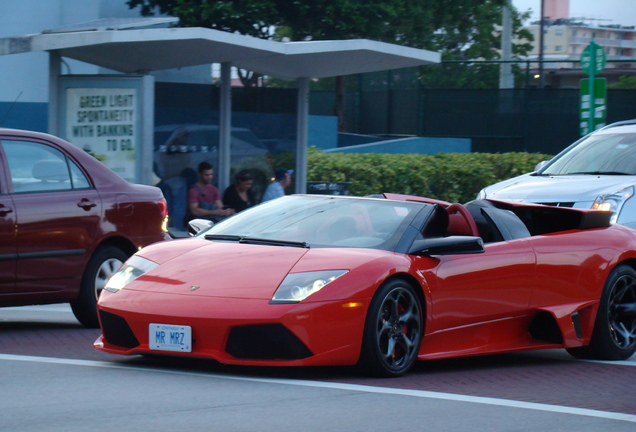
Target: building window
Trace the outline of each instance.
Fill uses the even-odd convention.
[[[556,45],[555,47],[555,51],[558,52],[564,51],[563,50],[563,46],[561,45]]]
[[[555,35],[558,36],[562,36],[564,32],[563,31],[562,29],[559,29],[555,30]]]

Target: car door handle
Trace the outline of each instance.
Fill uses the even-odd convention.
[[[4,205],[0,205],[0,217],[3,217],[13,212],[13,209],[9,207],[5,207]]]
[[[87,211],[96,206],[96,204],[88,199],[84,198],[85,199],[81,199],[80,202],[77,203],[77,206],[82,208]]]

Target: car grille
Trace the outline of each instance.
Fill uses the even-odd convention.
[[[100,310],[99,312],[104,339],[110,344],[127,348],[134,348],[139,346],[139,342],[133,333],[125,319],[117,315]]]
[[[294,334],[281,324],[271,324],[269,325],[254,325],[235,327],[231,329],[226,348],[226,352],[239,359],[289,360],[302,359],[314,355]]]
[[[573,202],[544,202],[540,203],[536,203],[539,204],[548,206],[563,207],[567,207],[571,208],[573,207],[575,203]]]

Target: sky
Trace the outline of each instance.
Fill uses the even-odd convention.
[[[603,25],[611,24],[614,25],[623,25],[627,26],[636,25],[636,0],[570,0],[570,17],[580,17],[602,19],[609,19],[612,21],[592,21],[591,23]],[[533,14],[533,20],[538,20],[541,8],[541,0],[512,0],[512,4],[520,11],[525,11],[532,8]]]

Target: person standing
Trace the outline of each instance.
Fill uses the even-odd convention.
[[[211,184],[214,172],[210,163],[204,161],[199,164],[197,172],[198,176],[198,181],[188,190],[188,208],[190,215],[194,218],[199,218],[211,220],[217,222],[228,216],[235,214],[233,209],[225,209],[220,197],[220,194],[217,188]]]
[[[285,194],[285,189],[290,185],[291,181],[291,175],[293,174],[293,170],[287,170],[283,168],[278,168],[275,173],[275,179],[268,186],[263,196],[263,202],[284,196]]]

